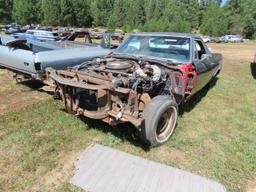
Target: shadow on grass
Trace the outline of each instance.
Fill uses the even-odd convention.
[[[256,62],[252,62],[254,63],[251,63],[250,67],[251,65],[251,73],[252,77],[256,80]]]
[[[179,107],[180,114],[178,115],[182,116],[185,112],[189,112],[194,109],[199,102],[206,96],[210,89],[214,87],[219,79],[220,78],[216,77],[210,81],[209,84],[208,84],[202,89],[194,95],[185,103]]]
[[[54,91],[50,89],[48,91],[48,89],[44,89],[45,86],[47,88],[47,85],[46,85],[42,82],[38,80],[28,80],[20,82],[17,83],[23,85],[27,87],[32,91],[37,91],[49,94],[49,95],[54,96],[54,99],[60,99],[57,97],[55,97],[55,95]]]
[[[142,142],[140,139],[139,133],[133,125],[129,123],[123,123],[116,126],[111,126],[99,120],[90,119],[83,116],[80,116],[80,119],[85,123],[88,125],[88,129],[95,129],[99,130],[105,134],[110,133],[123,141],[127,141],[133,145],[141,148],[145,151],[149,151],[150,149],[150,147]]]
[[[24,81],[17,83],[25,86],[33,90],[40,91],[40,87],[41,89],[44,85],[41,81],[37,80],[28,80]]]

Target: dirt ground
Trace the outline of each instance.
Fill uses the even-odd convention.
[[[28,81],[23,83],[19,83],[17,84],[15,80],[12,78],[12,74],[7,71],[8,70],[0,69],[0,102],[1,100],[0,109],[0,114],[6,113],[9,112],[19,111],[38,102],[43,100],[50,99],[50,95],[47,94],[39,91],[39,88],[43,86],[40,82],[36,81]]]
[[[255,179],[253,181],[249,182],[247,189],[247,192],[256,192],[256,176]]]

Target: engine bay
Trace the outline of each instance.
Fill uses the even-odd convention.
[[[112,82],[113,86],[116,88],[120,87],[124,88],[128,88],[133,90],[137,92],[147,92],[150,94],[154,94],[154,92],[161,90],[165,87],[166,83],[168,80],[168,75],[167,71],[162,66],[145,61],[129,60],[120,59],[112,58],[107,59],[97,59],[93,61],[84,63],[76,67],[76,71],[77,70],[81,72],[85,72],[97,75],[98,78],[107,79]]]

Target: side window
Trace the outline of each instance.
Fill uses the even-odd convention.
[[[206,54],[206,52],[205,48],[203,44],[200,40],[196,40],[195,43],[195,59],[197,59],[201,60],[202,59],[202,55],[205,54]]]

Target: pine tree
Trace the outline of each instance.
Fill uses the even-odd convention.
[[[73,6],[75,17],[75,25],[78,26],[82,26],[91,27],[92,25],[92,17],[90,7],[90,0],[77,0],[75,1],[71,1],[73,2]]]
[[[109,19],[113,11],[114,4],[115,0],[93,0],[91,4],[91,15],[93,19],[93,25],[96,26],[107,26],[108,24]]]
[[[62,25],[67,26],[74,26],[76,22],[75,20],[75,16],[72,0],[60,0],[61,17],[60,21]]]
[[[39,9],[39,4],[41,3],[37,0],[14,0],[13,3],[13,8],[12,12],[14,20],[20,24],[28,24],[37,23],[39,20],[40,15],[38,14],[40,13],[38,9]]]
[[[11,21],[12,17],[11,11],[12,9],[12,5],[13,1],[11,0],[0,0],[0,23],[6,23]]]
[[[43,19],[43,23],[47,25],[57,25],[61,24],[61,8],[60,1],[58,0],[42,0],[42,9]]]
[[[225,16],[224,14],[224,10],[217,5],[216,3],[211,3],[207,8],[203,16],[203,20],[202,22],[201,29],[200,27],[202,33],[205,34],[212,36],[221,36],[227,34],[228,28],[228,21]]]

